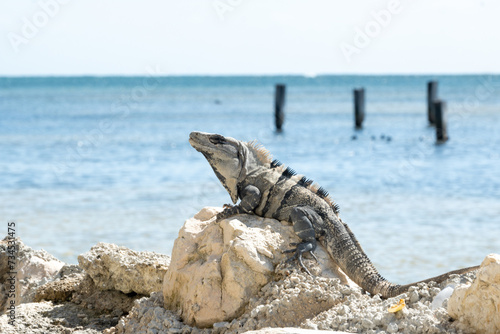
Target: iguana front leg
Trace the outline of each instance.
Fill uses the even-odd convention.
[[[223,211],[217,214],[217,221],[222,220],[234,215],[244,213],[252,213],[255,208],[259,205],[261,197],[261,193],[259,189],[255,186],[249,185],[239,192],[239,196],[241,200],[239,204],[234,206],[226,204]]]
[[[321,225],[321,217],[310,207],[305,206],[303,207],[297,207],[293,208],[290,217],[290,219],[293,224],[294,232],[302,239],[302,243],[295,243],[289,244],[296,247],[296,248],[284,251],[284,253],[296,253],[288,259],[287,262],[297,259],[301,267],[310,275],[312,274],[309,271],[304,265],[302,259],[302,255],[309,252],[317,262],[318,261],[314,253],[313,253],[317,246],[316,233],[314,226],[316,222],[316,226]]]

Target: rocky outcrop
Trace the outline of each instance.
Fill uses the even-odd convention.
[[[15,245],[15,255],[16,267],[14,271],[10,270],[9,265],[9,257],[11,249],[8,248],[9,244],[8,238],[4,238],[0,243],[0,314],[4,313],[11,285],[16,284],[12,288],[16,296],[15,301],[17,305],[24,303],[28,303],[34,300],[37,288],[46,283],[56,278],[64,263],[60,261],[50,254],[43,250],[34,250],[26,245],[18,238],[9,245]]]
[[[434,284],[420,284],[408,293],[395,298],[383,299],[365,294],[357,287],[351,287],[341,283],[339,279],[331,278],[313,277],[299,271],[288,272],[278,269],[275,274],[281,277],[265,285],[257,295],[251,298],[242,315],[232,320],[214,323],[212,327],[202,329],[188,325],[179,317],[178,310],[166,310],[163,306],[163,295],[154,292],[149,299],[145,297],[136,301],[134,307],[128,315],[120,320],[117,326],[105,332],[110,334],[153,333],[236,334],[252,331],[259,333],[273,332],[277,328],[288,333],[300,333],[306,329],[330,331],[341,333],[407,333],[411,334],[430,333],[436,334],[455,333],[467,333],[471,331],[457,330],[444,307],[433,308],[433,302],[446,286],[459,284],[465,281],[473,282],[474,273],[456,276],[440,285]],[[388,308],[399,301],[398,297],[405,299],[406,305],[399,313],[388,313]],[[294,327],[285,329],[281,327]]]
[[[469,285],[461,285],[456,288],[448,303],[448,311],[451,317],[458,320],[461,325],[465,328],[473,328],[475,332],[489,334],[500,333],[500,255],[496,254],[490,254],[483,261],[480,268],[477,273],[477,278]]]
[[[129,313],[135,301],[143,296],[139,293],[148,294],[152,291],[161,290],[161,283],[169,261],[169,256],[148,252],[136,252],[111,244],[98,244],[82,257],[84,263],[90,270],[94,277],[87,274],[79,265],[66,265],[44,251],[35,251],[25,246],[18,238],[17,263],[17,280],[16,291],[22,291],[21,299],[15,304],[15,309],[0,317],[0,333],[99,333],[116,325],[120,317]],[[102,283],[106,277],[110,278],[106,286],[110,289],[102,290]],[[94,255],[96,260],[94,265],[88,264]],[[125,293],[117,289],[127,290],[129,287],[132,293]],[[6,272],[6,265],[2,261],[2,271]],[[137,282],[131,284],[130,280],[135,278]],[[98,270],[95,265],[102,265]],[[6,248],[0,248],[5,252]]]
[[[245,332],[244,334],[344,334],[347,332],[329,331],[323,331],[295,328],[288,327],[286,328],[265,328],[258,330],[254,330]]]
[[[497,333],[498,329],[500,255],[490,255],[484,261],[477,277],[475,272],[453,276],[442,284],[421,283],[396,298],[384,299],[366,294],[361,289],[344,278],[335,278],[335,266],[321,247],[317,251],[318,263],[306,256],[305,264],[314,275],[308,275],[295,263],[287,263],[281,251],[289,248],[288,243],[298,241],[290,225],[270,219],[264,219],[250,215],[241,215],[215,223],[214,215],[221,209],[206,208],[185,223],[174,246],[172,265],[164,276],[163,290],[159,292],[156,277],[165,272],[168,257],[148,252],[136,252],[110,244],[98,244],[89,252],[81,256],[83,263],[94,275],[88,275],[79,265],[64,265],[56,272],[52,265],[60,266],[60,261],[42,251],[34,251],[20,243],[19,268],[25,268],[22,273],[33,273],[25,277],[24,300],[38,301],[15,305],[15,325],[9,324],[9,314],[0,315],[0,333],[77,333],[81,334],[176,333],[213,334],[268,333],[306,333],[310,330],[339,331],[365,333]],[[142,280],[144,296],[137,293],[138,288],[129,281],[138,274],[149,278]],[[401,299],[405,299],[405,307],[396,313],[387,312],[390,306],[397,303]],[[457,291],[449,299],[455,286]],[[450,313],[457,320],[451,322]],[[4,271],[6,263],[0,263]]]
[[[147,333],[192,333],[197,332],[195,328],[185,325],[174,312],[167,310],[163,308],[163,298],[161,292],[156,293],[152,293],[149,298],[145,297],[138,300],[134,304],[134,306],[127,316],[122,318],[116,326],[105,331],[104,334],[124,334]]]
[[[129,293],[133,292],[143,295],[148,295],[153,292],[162,290],[162,282],[170,262],[170,257],[152,252],[138,252],[112,244],[104,243],[99,243],[88,252],[81,254],[78,258],[79,264],[92,279],[98,288],[105,290],[116,290],[125,293]]]
[[[71,300],[75,292],[77,292],[84,278],[83,275],[76,275],[78,276],[71,277],[63,276],[63,277],[47,283],[36,290],[34,301],[39,302],[44,300],[49,301],[59,302],[63,302]]]
[[[252,297],[242,316],[232,320],[214,323],[210,328],[201,328],[190,326],[183,322],[176,311],[166,310],[163,306],[163,295],[154,292],[150,298],[143,298],[136,301],[134,307],[127,316],[122,318],[117,326],[106,331],[107,334],[130,334],[142,332],[153,333],[184,333],[211,334],[226,333],[230,334],[245,333],[251,330],[260,330],[265,333],[261,328],[297,326],[293,329],[288,327],[287,333],[301,333],[306,331],[298,328],[305,319],[311,318],[316,314],[328,309],[344,298],[341,290],[345,293],[353,294],[353,289],[360,293],[360,289],[342,285],[338,279],[320,278],[315,279],[306,274],[300,273],[294,273],[277,281],[272,281],[264,286],[259,294],[260,298]]]
[[[257,294],[261,288],[272,280],[275,267],[285,259],[282,252],[289,248],[288,243],[300,241],[294,233],[291,226],[273,219],[266,219],[251,215],[242,215],[216,222],[215,215],[221,210],[216,208],[205,208],[192,218],[185,222],[174,245],[171,264],[164,279],[163,294],[166,309],[179,311],[184,322],[192,326],[207,327],[219,322],[229,321],[242,314],[251,297]],[[323,248],[318,246],[317,254],[320,266],[308,261],[307,265],[313,267],[314,273],[326,276],[336,276],[331,268],[337,268]]]
[[[5,316],[0,317],[0,333],[5,334],[69,334],[73,333],[84,334],[97,334],[102,333],[102,331],[117,324],[118,320],[110,316],[104,314],[100,314],[93,310],[85,308],[73,303],[56,304],[48,301],[44,301],[36,303],[28,303],[19,305],[16,309],[16,319],[13,325],[6,321]]]

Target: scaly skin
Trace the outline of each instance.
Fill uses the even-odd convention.
[[[190,137],[190,144],[205,156],[218,178],[229,193],[234,204],[241,200],[238,205],[227,205],[218,216],[219,220],[239,213],[252,213],[262,217],[288,221],[293,224],[295,233],[303,240],[292,250],[286,252],[295,252],[291,259],[297,258],[301,266],[309,273],[302,262],[302,254],[309,252],[314,256],[317,239],[321,242],[329,252],[331,257],[346,274],[362,288],[373,295],[378,294],[385,298],[396,296],[406,291],[410,287],[420,282],[404,285],[393,284],[380,275],[349,228],[339,217],[338,208],[324,190],[302,176],[295,175],[295,171],[283,167],[278,161],[271,161],[268,151],[252,143],[242,142],[232,138],[214,134],[191,132]],[[452,274],[460,274],[479,268],[475,266],[450,272],[421,282],[434,281],[440,282],[446,279]]]

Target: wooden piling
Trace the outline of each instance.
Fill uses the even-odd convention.
[[[365,116],[365,92],[364,88],[360,88],[358,89],[354,89],[354,105],[355,123],[355,127],[358,129],[362,128],[362,124],[364,120]]]
[[[286,87],[284,84],[276,84],[275,87],[275,122],[277,131],[280,132],[282,131],[282,126],[284,122],[284,107],[285,103]]]
[[[431,81],[427,82],[427,106],[428,120],[430,125],[435,125],[435,118],[434,101],[437,100],[437,81]]]
[[[437,143],[443,143],[449,139],[447,132],[446,117],[445,118],[446,104],[444,101],[439,100],[435,100],[433,104],[433,108],[435,113],[436,138]]]

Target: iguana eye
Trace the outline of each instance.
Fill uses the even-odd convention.
[[[225,137],[224,137],[220,135],[214,135],[209,138],[209,139],[211,143],[215,145],[222,144],[226,143]]]

